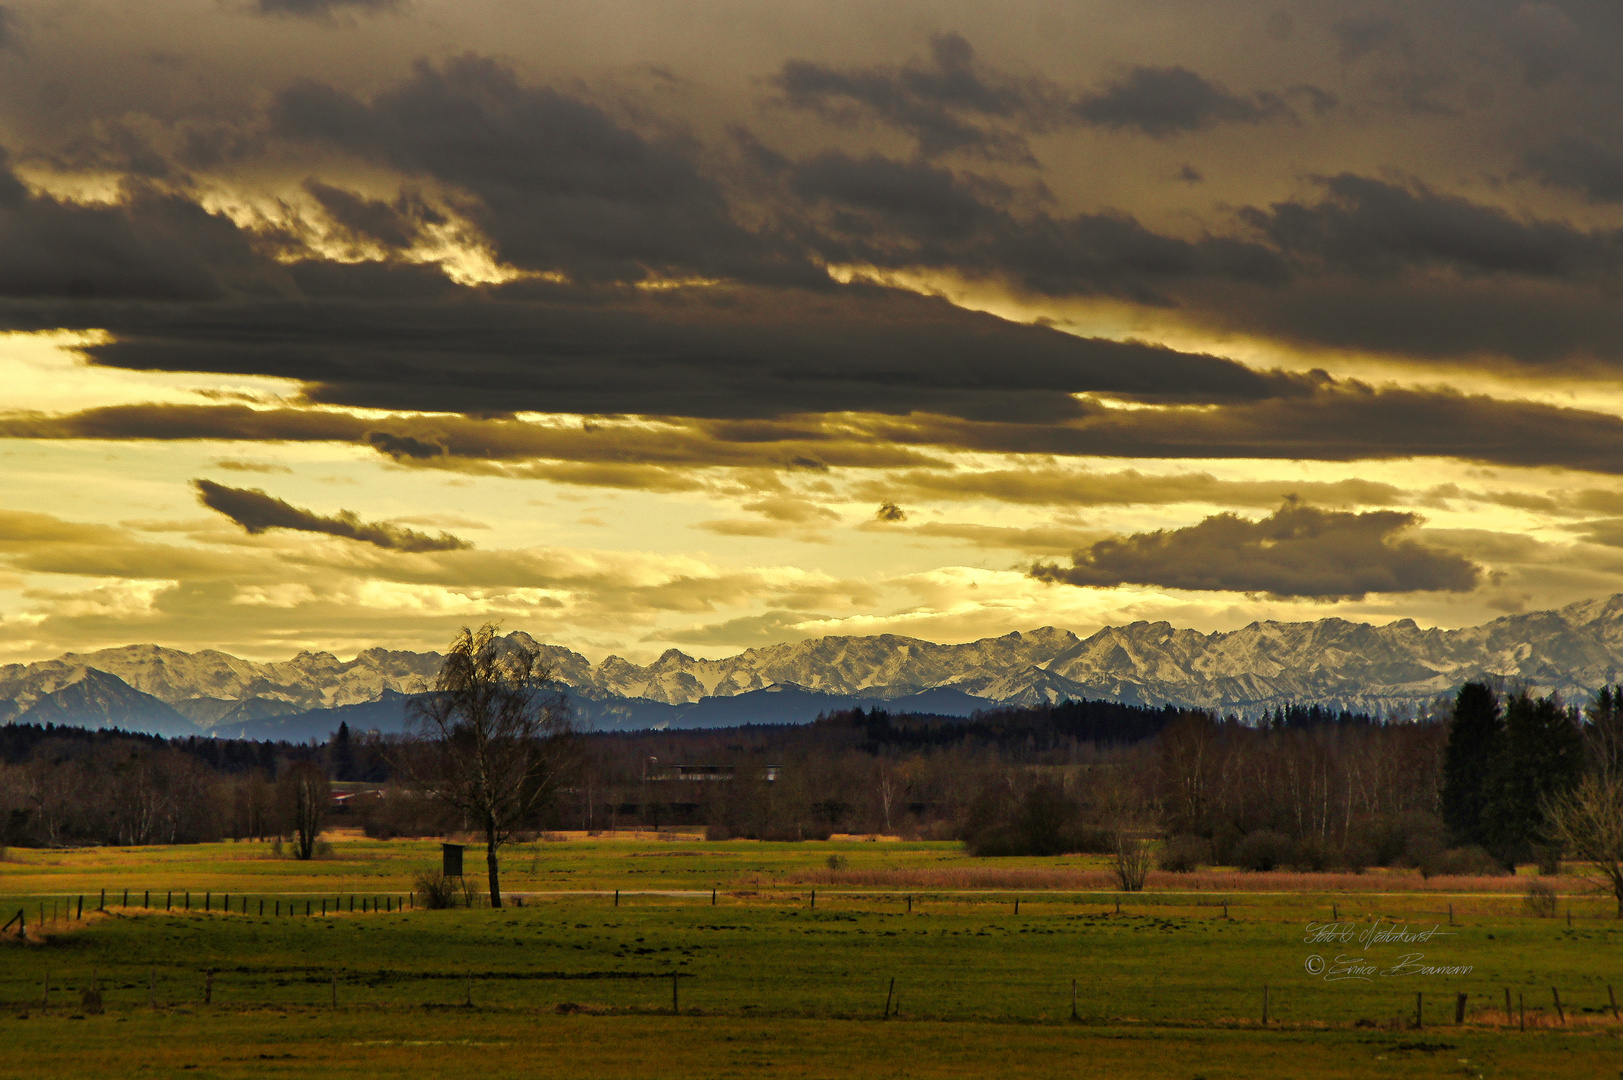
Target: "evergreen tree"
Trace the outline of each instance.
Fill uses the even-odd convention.
[[[1441,816],[1460,844],[1486,844],[1483,820],[1488,784],[1494,772],[1503,731],[1500,706],[1496,693],[1484,683],[1467,683],[1461,687],[1456,697],[1444,758],[1441,797]]]
[[[1507,700],[1505,723],[1483,817],[1489,850],[1508,865],[1535,858],[1548,870],[1560,854],[1552,849],[1545,827],[1544,803],[1575,788],[1583,774],[1585,750],[1576,709],[1566,709],[1556,696],[1533,699],[1525,691]]]
[[[330,766],[334,779],[340,781],[351,781],[355,779],[356,763],[351,734],[346,722],[341,721],[340,726],[331,738],[329,749],[330,757]]]

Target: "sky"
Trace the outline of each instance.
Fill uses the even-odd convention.
[[[1216,632],[1260,620],[1342,619],[1454,627],[1623,591],[1623,13],[1613,2],[936,2],[373,0],[0,0],[0,663],[139,642],[278,660],[301,650],[440,649],[460,626],[493,622],[587,654],[647,660],[672,647],[700,657],[831,634],[901,634],[947,643],[1059,625],[1081,633],[1142,619]]]

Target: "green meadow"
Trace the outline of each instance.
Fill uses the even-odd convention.
[[[879,1076],[1078,1075],[1147,1076],[1613,1076],[1623,1065],[1610,988],[1623,989],[1623,924],[1576,879],[1563,877],[1557,917],[1525,915],[1513,879],[1462,879],[1451,893],[1407,874],[1362,880],[1214,874],[1136,895],[1078,887],[1101,873],[1096,860],[998,860],[998,875],[1050,888],[983,887],[987,861],[967,860],[953,845],[850,841],[779,845],[646,839],[543,842],[510,850],[506,883],[522,907],[371,911],[372,896],[407,897],[413,873],[435,864],[437,843],[339,840],[334,859],[300,864],[252,843],[136,850],[12,852],[0,867],[0,919],[27,912],[29,940],[0,943],[0,1075],[403,1076],[474,1068],[490,1076]],[[1420,941],[1358,941],[1372,927],[1426,935]],[[1305,940],[1335,916],[1347,940]],[[149,889],[173,906],[142,907]],[[1466,994],[1464,1024],[1455,1023],[1457,995]]]

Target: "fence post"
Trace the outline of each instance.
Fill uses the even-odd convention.
[[[1458,993],[1456,999],[1455,1024],[1463,1024],[1468,997],[1467,993]]]
[[[1552,986],[1551,988],[1555,1006],[1557,1010],[1560,1021],[1564,1026],[1566,1022],[1564,1012],[1559,995],[1558,989]]]
[[[1423,992],[1417,991],[1416,996],[1415,1030],[1421,1030],[1423,1027]]]
[[[151,906],[150,899],[150,888],[144,894],[143,907],[149,911]]]
[[[212,1000],[212,992],[214,977],[214,970],[209,968],[206,973],[204,1002],[205,1006],[211,1004]]]
[[[1525,997],[1523,992],[1518,991],[1517,996],[1517,1000],[1520,1030],[1525,1032],[1526,1028],[1525,1003]]]
[[[76,919],[82,921],[83,903],[83,894],[78,895]],[[127,891],[126,894],[126,902],[125,906],[127,907]]]
[[[673,1015],[679,1014],[679,972],[673,970],[672,975],[672,1007]]]
[[[128,906],[129,889],[125,889],[123,892],[123,902],[121,906],[126,909]],[[80,901],[80,909],[82,912],[82,895]]]
[[[619,904],[619,891],[617,888],[614,893],[614,907],[618,908]]]
[[[1073,978],[1071,988],[1071,1018],[1073,1021],[1079,1019],[1077,1004],[1077,979]]]
[[[816,891],[814,887],[811,891],[810,907],[815,910],[816,896]]]
[[[205,891],[205,913],[210,913],[211,911],[212,896],[211,891]]]
[[[1614,1020],[1619,1019],[1619,1012],[1617,1002],[1611,984],[1607,985],[1609,999],[1614,1016]]]
[[[884,1010],[883,1018],[888,1019],[890,1015],[892,1001],[894,996],[895,982],[895,978],[891,976]]]
[[[1512,1011],[1512,1007],[1510,991],[1508,987],[1504,988],[1506,1025],[1507,1026],[1514,1022],[1514,1015]]]
[[[713,888],[712,893],[712,906],[717,906],[717,890]]]
[[[1269,1020],[1269,988],[1267,984],[1263,984],[1263,989],[1262,1012],[1262,1025],[1266,1027]]]

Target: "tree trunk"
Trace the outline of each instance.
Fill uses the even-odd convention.
[[[487,862],[490,902],[492,908],[499,908],[503,907],[500,889],[496,833],[493,825],[487,825]]]

